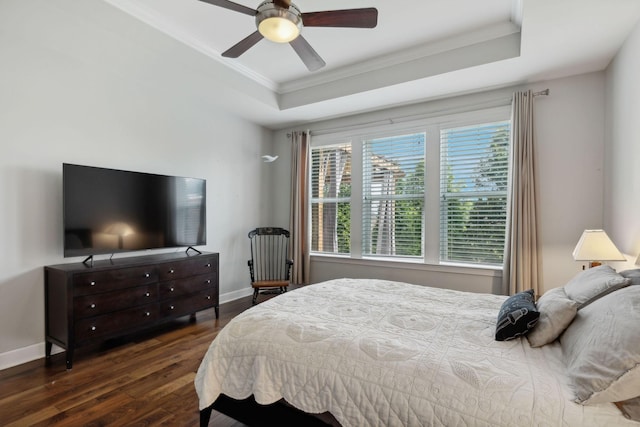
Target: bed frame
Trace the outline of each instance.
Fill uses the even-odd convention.
[[[338,426],[339,424],[332,415],[328,413],[318,414],[309,414],[295,408],[288,404],[283,399],[277,402],[269,405],[262,405],[257,403],[253,396],[242,400],[236,400],[222,394],[218,398],[211,406],[200,411],[200,427],[208,427],[212,411],[213,409],[249,426],[265,426],[284,425],[298,425],[308,427],[325,427]]]

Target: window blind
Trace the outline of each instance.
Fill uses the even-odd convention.
[[[363,255],[406,256],[423,256],[424,196],[425,154],[425,133],[410,134],[366,140],[363,144],[363,200],[362,217]]]
[[[350,254],[351,192],[351,145],[347,143],[339,145],[312,148],[311,153],[311,225],[312,231],[311,250],[317,252]]]
[[[510,123],[506,121],[471,126],[441,129],[440,140],[440,261],[492,265],[502,265],[505,239],[507,191],[508,185],[508,157],[510,133]]]

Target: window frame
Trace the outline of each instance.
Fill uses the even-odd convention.
[[[491,134],[491,140],[485,139],[474,139],[473,147],[482,149],[483,144],[487,144],[486,149],[492,146],[505,124],[508,129],[507,138],[500,138],[500,148],[506,146],[505,158],[497,163],[492,163],[491,167],[504,166],[504,175],[499,176],[505,180],[490,180],[490,187],[497,185],[504,185],[504,189],[497,191],[487,189],[487,187],[469,189],[459,192],[443,191],[443,179],[448,179],[443,176],[442,167],[447,163],[461,167],[466,160],[464,155],[450,156],[448,152],[444,154],[440,153],[440,233],[440,263],[461,263],[465,265],[499,265],[503,263],[483,263],[446,259],[449,234],[445,231],[449,225],[446,219],[450,213],[444,206],[451,200],[463,200],[476,199],[476,203],[481,202],[479,206],[474,204],[472,214],[479,207],[484,206],[492,209],[496,206],[506,207],[509,193],[509,149],[511,126],[511,120],[485,121],[469,126],[448,126],[441,128],[440,149],[444,146],[443,132],[454,139],[448,141],[460,147],[460,143],[465,144],[459,138],[469,131],[478,132],[487,139]],[[468,231],[472,234],[465,239],[479,238],[486,240],[487,246],[480,252],[485,260],[492,258],[491,249],[498,240],[486,238],[487,228],[472,228]],[[458,256],[470,259],[474,257],[473,246],[465,247],[463,251],[458,251]],[[477,156],[475,150],[471,157],[474,161],[473,166],[477,167],[477,162],[487,158],[482,154]],[[504,205],[494,205],[493,202],[487,203],[489,199],[504,199]],[[506,239],[507,217],[505,212],[503,232]],[[492,216],[487,219],[495,221],[501,218],[501,216]],[[492,127],[492,132],[484,132],[482,128]],[[467,172],[469,168],[465,167],[459,173]],[[456,250],[455,240],[451,240],[454,244],[451,249]],[[492,149],[491,154],[501,153]],[[503,252],[505,239],[501,248]],[[476,220],[481,219],[476,215]],[[449,133],[445,131],[454,131]]]
[[[311,256],[334,257],[344,259],[398,262],[402,263],[461,267],[482,268],[492,270],[501,270],[502,266],[440,261],[440,217],[441,213],[440,198],[440,130],[455,127],[461,127],[490,122],[511,121],[511,105],[505,105],[480,110],[461,112],[437,116],[429,115],[417,119],[413,118],[395,119],[385,123],[359,126],[335,132],[327,131],[315,133],[312,129],[311,150],[321,147],[340,145],[351,142],[351,219],[350,223],[351,249],[350,254],[341,254],[311,251]],[[420,132],[426,133],[425,156],[424,226],[422,231],[423,253],[422,257],[387,256],[378,255],[362,255],[363,241],[362,223],[363,195],[363,145],[365,140],[375,139]],[[309,205],[309,219],[311,222],[311,199]],[[309,176],[309,191],[311,191],[311,176]],[[512,184],[509,179],[508,188]]]
[[[424,185],[424,175],[422,180],[424,188],[417,194],[412,195],[400,194],[376,194],[373,189],[374,173],[376,169],[374,162],[370,161],[375,145],[379,144],[378,149],[385,150],[389,145],[380,141],[398,138],[392,144],[399,141],[401,149],[392,153],[397,155],[395,159],[388,159],[390,163],[405,161],[416,167],[420,162],[416,163],[411,159],[411,155],[407,157],[408,147],[404,144],[409,144],[420,140],[425,147],[422,151],[421,160],[425,162],[427,134],[425,129],[420,131],[401,133],[395,132],[387,136],[376,136],[372,138],[361,138],[363,153],[370,153],[362,158],[363,174],[362,172],[363,184],[360,194],[364,208],[369,209],[368,213],[363,209],[360,213],[363,236],[363,243],[360,247],[365,248],[363,256],[370,258],[390,257],[395,258],[422,259],[424,255],[424,214],[426,185]],[[375,216],[371,212],[371,206],[377,203],[421,200],[423,212],[421,218],[422,222],[421,227],[420,255],[407,255],[373,253],[374,237],[371,227]],[[402,236],[397,235],[394,250],[402,252]],[[399,208],[396,203],[392,203],[394,210]]]
[[[310,154],[310,166],[309,170],[310,174],[308,181],[309,185],[308,193],[309,191],[309,234],[309,240],[312,246],[314,241],[313,230],[313,226],[314,204],[335,203],[337,210],[339,202],[340,203],[348,202],[350,205],[353,199],[352,195],[345,197],[323,197],[319,195],[318,197],[313,197],[313,152],[314,148],[313,145]],[[337,142],[330,144],[324,144],[319,146],[315,146],[315,148],[331,149],[332,148],[339,149],[342,147],[348,146],[352,148],[350,139],[345,141]],[[352,252],[347,253],[335,252],[327,252],[313,251],[312,249],[312,253],[317,253],[342,256],[348,255]],[[350,239],[350,249],[352,249],[353,243],[353,239]],[[351,163],[353,163],[353,156],[351,152]],[[350,231],[350,238],[351,236],[351,229]]]

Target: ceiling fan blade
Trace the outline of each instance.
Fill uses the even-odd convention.
[[[254,32],[221,54],[224,57],[237,58],[244,53],[253,46],[264,37],[260,34],[258,30]]]
[[[298,37],[289,43],[293,48],[304,63],[310,71],[315,71],[325,66],[326,64],[325,62],[304,38],[300,34]]]
[[[377,23],[378,12],[376,8],[362,8],[358,9],[350,9],[302,13],[303,26],[328,27],[372,28],[376,27]]]
[[[273,0],[274,5],[278,6],[285,9],[289,9],[291,2],[290,0]]]
[[[221,7],[252,16],[255,16],[257,13],[257,11],[243,5],[232,2],[228,0],[200,0],[200,1]]]

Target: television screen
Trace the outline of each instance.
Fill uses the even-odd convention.
[[[69,257],[163,248],[184,247],[206,244],[206,180],[201,179],[161,175],[69,164],[63,165],[63,200],[64,256]]]

